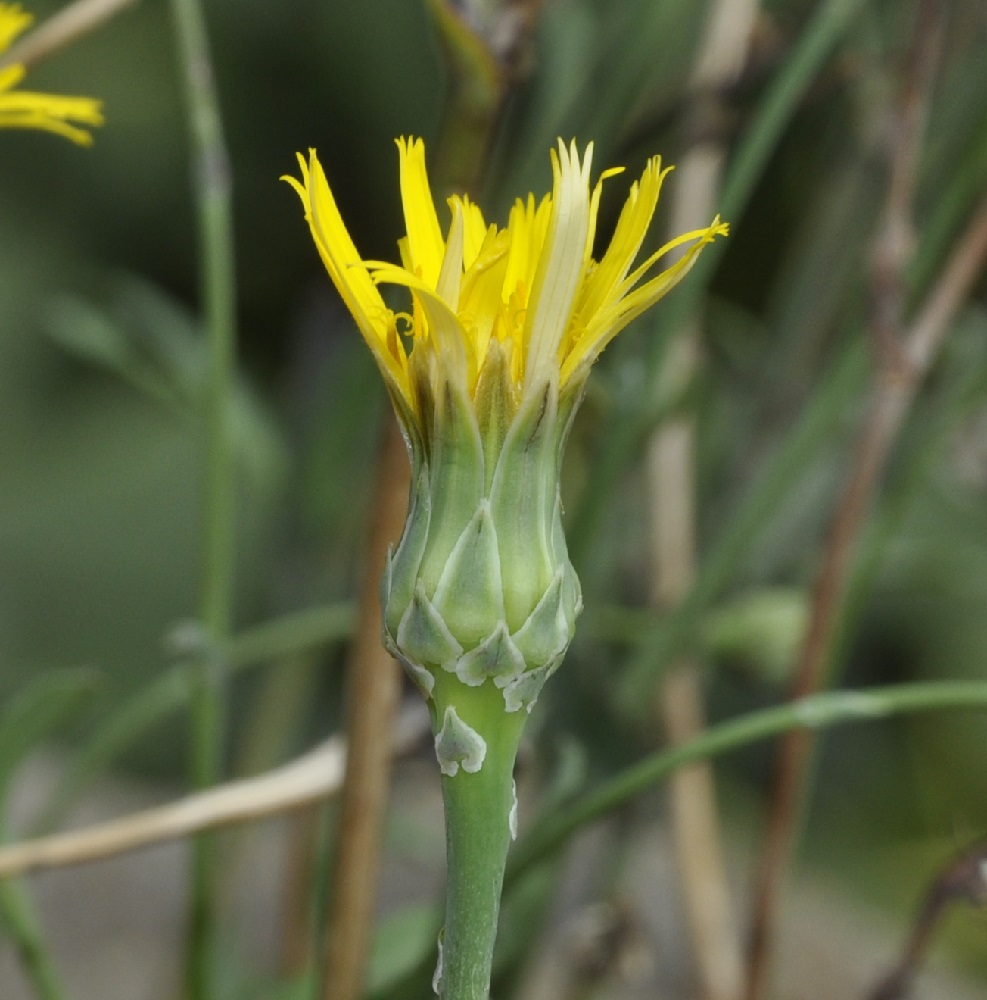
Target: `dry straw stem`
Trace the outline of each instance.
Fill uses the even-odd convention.
[[[711,1000],[736,1000],[742,981],[742,961],[739,936],[732,914],[723,860],[711,765],[699,762],[677,772],[670,779],[673,833],[702,996]],[[654,565],[652,603],[661,610],[676,606],[687,596],[695,577],[695,425],[691,413],[663,423],[655,432],[648,449],[648,473],[652,497],[651,551]],[[703,119],[705,103],[734,80],[743,66],[757,8],[756,0],[721,0],[712,7],[690,82],[697,99],[695,116]],[[696,228],[716,212],[725,154],[722,142],[709,138],[687,151],[680,164],[671,221],[673,232]],[[678,746],[696,737],[706,727],[699,666],[686,659],[670,666],[659,693],[659,708],[669,743]],[[680,331],[671,351],[665,375],[687,385],[699,368],[700,332],[696,324]]]
[[[987,197],[979,205],[968,228],[950,258],[931,296],[909,329],[902,354],[905,366],[879,372],[868,414],[857,445],[847,485],[834,518],[814,598],[810,623],[797,674],[799,685],[795,698],[813,693],[822,685],[830,646],[848,586],[856,544],[892,449],[922,378],[932,364],[955,315],[987,260]],[[758,888],[750,960],[748,998],[754,1000],[762,995],[769,973],[780,886],[790,852],[800,805],[799,791],[810,763],[815,736],[810,731],[794,730],[783,739],[779,754],[769,825]]]
[[[793,701],[819,690],[824,683],[831,649],[851,577],[857,544],[892,450],[918,388],[935,359],[956,314],[987,259],[987,198],[978,206],[925,303],[907,328],[903,328],[904,271],[911,254],[911,213],[917,164],[941,40],[940,4],[925,3],[916,29],[914,50],[905,73],[899,102],[889,113],[891,180],[884,222],[875,238],[871,333],[878,365],[867,414],[859,434],[845,488],[835,511],[812,604],[810,621],[791,692]],[[763,995],[769,978],[781,884],[796,835],[803,791],[811,760],[815,735],[806,731],[791,731],[781,742],[755,905],[746,997],[755,1000]]]
[[[44,60],[99,27],[106,21],[127,7],[135,4],[138,0],[77,0],[49,18],[35,30],[31,32],[0,57],[0,67],[12,64],[19,64],[28,67]]]
[[[97,860],[165,841],[189,836],[207,830],[281,814],[333,797],[340,788],[347,751],[346,740],[336,736],[288,764],[256,777],[226,783],[170,803],[87,828],[16,843],[0,848],[0,877],[6,878],[41,869],[74,865]],[[417,704],[400,715],[389,742],[396,756],[411,752],[428,730],[427,714]]]
[[[381,643],[382,626],[379,585],[389,547],[399,539],[406,513],[409,484],[409,467],[406,449],[395,419],[388,417],[378,465],[373,517],[364,566],[365,575],[359,603],[357,631],[349,659],[346,727],[350,748],[345,770],[331,888],[332,900],[328,930],[324,992],[325,1000],[358,1000],[362,993],[375,909],[380,862],[380,840],[389,794],[393,745],[388,736],[393,727],[400,691],[400,671]]]

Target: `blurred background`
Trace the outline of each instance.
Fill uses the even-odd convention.
[[[888,108],[899,92],[919,13],[913,0],[767,0],[757,11],[745,66],[710,106],[689,82],[710,4],[695,0],[545,0],[520,51],[479,194],[489,218],[503,221],[513,197],[550,188],[549,149],[558,135],[596,141],[595,168],[627,166],[604,195],[599,240],[605,240],[631,180],[654,152],[673,164],[710,136],[734,153],[823,10],[842,25],[772,146],[727,240],[711,250],[700,371],[685,387],[654,376],[675,317],[672,297],[626,332],[603,357],[573,433],[565,473],[567,524],[587,607],[566,667],[541,697],[532,729],[546,785],[568,766],[587,784],[638,758],[658,742],[655,721],[629,709],[626,684],[642,636],[663,626],[648,607],[647,503],[641,456],[650,430],[685,407],[696,416],[699,562],[716,570],[682,642],[699,660],[713,722],[780,700],[786,690],[834,506],[844,484],[874,365],[866,333],[873,247],[888,185]],[[79,755],[121,707],[175,661],[166,637],[197,612],[202,524],[204,351],[199,319],[199,262],[188,145],[169,5],[145,0],[31,72],[31,89],[100,96],[107,119],[87,151],[43,133],[4,131],[0,174],[0,700],[7,703],[43,674],[84,667],[93,690],[56,735],[61,754]],[[350,603],[358,590],[378,440],[389,408],[374,365],[315,255],[295,196],[277,177],[295,170],[294,153],[316,146],[355,242],[365,258],[392,258],[401,229],[395,136],[438,136],[450,83],[435,25],[425,0],[210,2],[205,5],[234,180],[240,366],[235,408],[238,477],[236,626],[242,630],[297,610]],[[982,275],[907,416],[865,530],[834,658],[833,683],[856,685],[984,676],[987,644],[987,308]],[[838,729],[824,735],[800,853],[803,870],[895,927],[852,995],[806,988],[791,997],[858,996],[886,968],[931,876],[987,824],[984,718],[976,713],[924,714]],[[921,302],[987,186],[987,10],[979,0],[945,2],[942,45],[917,174],[907,308]],[[229,774],[250,773],[292,757],[332,731],[341,717],[342,643],[285,658],[235,679],[228,751]],[[730,857],[749,860],[766,802],[771,746],[755,745],[717,763]],[[185,775],[187,731],[181,712],[122,744],[111,773],[176,789]],[[965,912],[948,922],[948,953],[970,976],[987,977],[984,913]],[[664,802],[657,793],[636,811],[634,823],[659,822]],[[739,861],[734,881],[743,901],[752,876]],[[61,6],[49,0],[31,0],[39,22]],[[230,995],[276,996],[248,989],[233,975]]]

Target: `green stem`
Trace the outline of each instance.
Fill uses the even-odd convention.
[[[73,756],[39,820],[32,828],[32,835],[40,835],[56,828],[92,782],[145,733],[188,705],[192,694],[186,663],[180,663],[163,672],[124,703],[112,716],[101,723],[98,732]],[[350,603],[342,603],[291,613],[246,630],[233,638],[230,648],[228,670],[233,675],[262,663],[289,657],[348,638],[353,631],[354,609]]]
[[[183,68],[200,233],[201,279],[209,361],[205,401],[206,456],[204,560],[200,609],[210,647],[194,669],[191,756],[191,777],[196,788],[215,784],[221,777],[228,647],[232,625],[235,542],[235,473],[231,405],[235,364],[235,292],[230,169],[214,85],[206,28],[198,0],[172,0],[179,56]],[[216,861],[212,838],[199,836],[193,848],[189,954],[187,972],[188,993],[192,1000],[204,1000],[210,994],[209,973],[214,932]]]
[[[215,836],[211,833],[200,833],[193,840],[191,856],[191,891],[189,899],[189,938],[186,973],[189,1000],[207,1000],[212,995],[211,980],[212,961],[215,948],[217,918],[216,913],[218,870]],[[222,770],[222,735],[224,728],[223,675],[227,672],[218,655],[214,658],[207,655],[202,661],[190,664],[190,691],[192,703],[192,736],[190,750],[190,773],[194,788],[205,789],[220,781]]]
[[[235,289],[232,214],[232,189],[229,165],[213,81],[205,23],[197,0],[173,0],[179,52],[184,69],[200,235],[201,281],[208,346],[208,372],[205,399],[206,457],[206,506],[205,551],[201,605],[203,622],[214,635],[225,638],[231,630],[233,594],[235,477],[231,403],[235,368]]]
[[[8,880],[0,882],[0,911],[5,925],[25,971],[30,978],[37,995],[42,1000],[65,1000],[66,995],[46,944],[29,897],[19,883]]]
[[[616,775],[600,787],[540,820],[515,848],[504,879],[507,890],[563,846],[573,834],[629,802],[658,783],[678,768],[698,760],[710,758],[799,727],[819,729],[849,722],[861,722],[902,714],[947,710],[987,711],[987,681],[943,681],[895,685],[858,691],[832,691],[810,696],[788,703],[759,711],[713,726],[692,742],[656,753]],[[418,995],[418,967],[399,986],[389,989],[388,998]],[[449,993],[442,1000],[460,1000],[459,996]]]
[[[946,709],[987,710],[987,681],[942,681],[896,685],[857,691],[834,691],[808,696],[786,704],[758,711],[712,727],[693,741],[653,755],[621,772],[598,789],[542,821],[524,839],[513,856],[506,880],[509,884],[561,846],[573,833],[631,800],[685,764],[719,755],[733,749],[798,728],[820,729],[849,722],[869,721],[894,715]]]
[[[513,776],[516,752],[527,713],[523,710],[512,714],[504,713],[502,695],[488,684],[481,689],[460,690],[455,697],[457,711],[481,733],[486,743],[486,754],[478,771],[470,773],[460,766],[454,775],[443,774],[442,782],[445,811],[447,854],[446,914],[435,984],[442,1000],[488,1000],[490,980],[506,860],[512,837],[512,813],[516,805]],[[443,717],[437,713],[438,726]]]

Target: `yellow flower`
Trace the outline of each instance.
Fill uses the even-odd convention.
[[[86,97],[73,97],[36,93],[14,89],[24,77],[25,71],[22,66],[15,64],[0,69],[0,128],[28,128],[45,130],[62,135],[81,145],[89,145],[92,140],[90,132],[79,125],[95,126],[103,123],[100,102]],[[12,43],[32,22],[32,16],[24,12],[19,4],[0,3],[0,52],[5,51]]]
[[[298,192],[324,265],[376,358],[405,431],[413,470],[406,531],[387,563],[383,584],[384,640],[431,702],[439,762],[447,775],[478,769],[497,717],[530,711],[545,681],[559,665],[569,644],[582,603],[580,584],[566,550],[558,475],[566,438],[592,364],[615,335],[679,282],[707,244],[728,230],[717,218],[706,228],[681,235],[633,266],[649,228],[666,171],[654,157],[631,188],[607,250],[595,261],[593,251],[602,181],[620,171],[609,170],[591,187],[592,145],[581,156],[574,143],[552,151],[553,191],[537,204],[533,195],[515,204],[504,229],[487,223],[478,207],[463,195],[450,197],[451,222],[444,236],[432,198],[421,140],[399,140],[400,182],[406,227],[398,265],[362,259],[347,231],[315,153],[299,158],[302,179],[285,178]],[[380,283],[403,285],[412,292],[410,313],[393,313],[377,290]],[[663,258],[678,248],[682,255],[662,269]]]
[[[591,186],[592,145],[581,156],[575,143],[552,150],[553,190],[538,203],[532,195],[514,205],[505,228],[487,224],[479,208],[465,196],[450,197],[451,223],[443,233],[431,193],[421,140],[398,141],[406,235],[399,242],[401,264],[363,260],[348,233],[315,152],[299,160],[301,178],[285,178],[298,193],[323,263],[377,360],[407,439],[412,475],[407,519],[400,542],[388,553],[381,589],[383,640],[428,701],[445,800],[450,878],[446,924],[433,989],[443,997],[488,997],[490,960],[507,848],[516,831],[517,800],[511,775],[525,719],[568,650],[582,606],[581,586],[566,549],[559,477],[564,447],[591,366],[615,335],[680,281],[707,244],[728,231],[717,217],[705,228],[679,236],[634,266],[655,211],[665,171],[654,157],[631,189],[605,253],[593,259],[601,186],[612,170]],[[410,313],[393,313],[377,290],[380,283],[402,285],[411,292]],[[676,248],[682,254],[665,268],[662,261]]]
[[[285,177],[301,197],[313,237],[330,276],[369,345],[393,394],[420,425],[426,419],[413,371],[459,381],[472,396],[492,343],[498,343],[508,354],[517,406],[522,397],[555,380],[561,395],[583,383],[593,363],[616,334],[670,290],[686,274],[705,245],[729,230],[717,217],[708,227],[678,236],[631,270],[652,220],[663,180],[668,172],[654,156],[631,188],[609,246],[598,262],[592,256],[602,181],[621,169],[606,170],[594,187],[590,187],[591,143],[581,158],[575,143],[552,150],[553,191],[537,204],[533,195],[513,205],[506,229],[487,224],[479,207],[464,196],[450,197],[451,225],[443,238],[426,171],[423,141],[399,139],[401,189],[407,235],[400,241],[401,265],[363,260],[350,238],[314,150],[307,161],[299,154],[301,180]],[[391,312],[377,289],[379,283],[405,285],[412,291],[413,307],[410,315]],[[661,259],[680,246],[687,248],[673,264],[660,270]]]

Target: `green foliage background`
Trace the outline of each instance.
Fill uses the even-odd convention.
[[[197,258],[186,140],[168,5],[146,0],[30,75],[33,88],[100,95],[108,120],[87,152],[44,134],[4,132],[0,177],[0,693],[7,700],[43,674],[72,667],[93,667],[97,687],[60,735],[83,747],[127,699],[171,665],[164,638],[197,608],[202,484],[201,391],[204,356],[197,321]],[[363,256],[391,257],[400,228],[394,136],[437,135],[447,82],[427,8],[416,0],[379,0],[366,4],[214,0],[206,5],[234,175],[242,368],[236,407],[239,469],[237,622],[242,629],[295,610],[351,599],[356,591],[377,439],[387,404],[371,360],[321,270],[292,193],[277,177],[294,169],[294,152],[316,146]],[[699,513],[704,558],[719,559],[719,576],[686,641],[707,659],[712,713],[719,719],[779,699],[864,396],[869,359],[863,349],[869,253],[887,179],[880,143],[915,4],[861,0],[836,46],[789,120],[717,260],[708,303],[704,375],[684,397],[700,416]],[[984,676],[987,643],[987,310],[981,282],[913,409],[872,520],[837,663],[846,684]],[[641,629],[646,582],[640,450],[646,428],[684,402],[645,379],[672,317],[672,298],[607,351],[576,429],[566,472],[568,524],[587,599],[582,631],[566,667],[540,701],[539,742],[549,748],[574,735],[595,778],[640,755],[654,737],[621,694]],[[626,164],[605,198],[603,232],[645,157],[658,150],[672,163],[686,146],[684,88],[707,5],[687,1],[559,0],[546,6],[499,133],[482,202],[500,219],[514,196],[549,185],[548,148],[558,134],[597,141],[596,165]],[[826,737],[807,833],[807,853],[890,907],[909,908],[935,865],[986,825],[983,717],[970,713],[872,724]],[[914,297],[920,300],[987,184],[987,19],[978,0],[951,3],[942,70],[928,127],[918,187]],[[306,747],[326,731],[340,711],[339,654],[322,652],[235,683],[230,760],[269,764]],[[752,64],[728,97],[722,129],[735,149],[821,3],[775,0],[761,11]],[[184,727],[173,720],[129,744],[117,764],[176,776],[184,771]],[[746,811],[762,803],[768,752],[754,748],[724,767],[730,793]],[[741,530],[745,501],[768,480],[776,490]],[[982,925],[953,930],[983,967]],[[41,0],[30,5],[40,20],[59,5]]]

